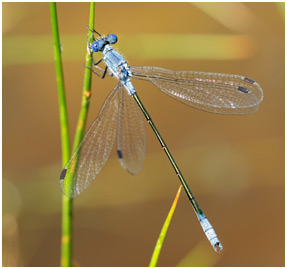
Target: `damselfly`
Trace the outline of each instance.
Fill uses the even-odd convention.
[[[103,60],[106,66],[101,76],[93,69],[91,70],[103,79],[107,72],[118,79],[118,83],[106,99],[97,117],[90,127],[83,139],[74,152],[71,158],[63,170],[60,177],[60,185],[65,195],[72,198],[84,191],[97,176],[108,159],[115,140],[117,140],[117,153],[121,164],[130,174],[137,174],[141,169],[144,161],[146,141],[144,122],[141,112],[152,128],[176,173],[179,179],[207,237],[216,252],[220,252],[223,248],[213,228],[196,201],[182,174],[150,116],[141,101],[132,83],[131,78],[150,81],[160,90],[180,102],[205,111],[226,114],[248,114],[256,111],[263,98],[263,92],[259,84],[254,80],[244,76],[188,71],[173,71],[157,67],[135,66],[129,66],[121,54],[114,50],[112,45],[117,42],[117,35],[111,34],[105,37],[94,31],[100,37],[91,43],[93,32],[88,43],[88,50],[92,58],[96,52],[102,52],[104,57],[93,63],[93,67],[101,69],[98,65]]]

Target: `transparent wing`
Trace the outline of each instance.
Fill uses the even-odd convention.
[[[117,133],[117,151],[120,162],[124,169],[125,169],[130,173],[134,175],[138,173],[141,169],[143,165],[145,156],[146,144],[146,138],[144,122],[143,116],[138,106],[131,96],[127,92],[123,87],[119,94],[120,100]]]
[[[84,190],[86,189],[99,173],[106,162],[109,156],[115,140],[118,109],[118,91],[121,87],[121,83],[117,85],[112,91],[106,99],[102,107],[98,116],[92,124],[79,145],[74,152],[70,160],[62,171],[60,178],[60,185],[65,195],[72,198],[80,194]]]
[[[181,102],[196,108],[210,112],[226,114],[246,114],[254,112],[258,109],[258,105],[263,99],[263,93],[262,89],[258,83],[251,79],[243,76],[214,73],[197,72],[191,71],[173,71],[156,67],[138,66],[130,66],[134,78],[146,80],[150,81],[163,92]]]

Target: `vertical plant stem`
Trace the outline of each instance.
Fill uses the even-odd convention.
[[[85,127],[87,116],[87,114],[90,102],[91,92],[91,75],[92,77],[91,71],[89,68],[85,68],[84,79],[83,91],[81,109],[78,120],[75,136],[73,148],[75,149],[83,138]],[[94,29],[95,4],[93,1],[90,5],[89,29]],[[84,64],[88,67],[92,67],[92,61],[91,57],[89,53],[87,53],[86,56],[86,64]],[[91,33],[92,32],[89,32],[88,37],[88,39]]]
[[[65,96],[63,75],[61,59],[60,41],[59,36],[57,18],[56,3],[51,3],[50,6],[51,12],[52,28],[54,43],[56,70],[59,98],[61,131],[62,145],[62,160],[63,166],[66,164],[70,157],[69,138],[67,114],[66,101]],[[62,229],[61,252],[61,267],[68,267],[72,266],[72,212],[73,200],[63,195],[62,202]],[[90,100],[91,76],[91,71],[85,68],[84,81],[82,103],[81,109],[76,131],[73,149],[79,144],[83,136],[84,132],[88,109]],[[91,2],[90,9],[89,29],[94,29],[94,18],[95,4]],[[87,52],[86,66],[91,66],[92,62],[90,55]]]
[[[51,16],[52,26],[52,30],[54,46],[54,51],[56,70],[56,75],[58,91],[59,104],[60,128],[61,133],[62,155],[62,161],[63,167],[70,158],[69,131],[66,101],[64,82],[62,66],[61,55],[61,46],[59,37],[58,26],[57,18],[56,3],[50,3]]]
[[[82,94],[81,108],[77,125],[74,139],[73,150],[78,146],[82,139],[84,134],[87,117],[91,94],[91,70],[86,67],[84,73],[83,96]],[[68,252],[67,259],[64,254],[62,257],[63,258],[61,262],[62,266],[72,266],[71,252],[72,254],[72,201],[74,200],[63,195],[63,206],[62,210],[63,214],[62,225],[64,233],[62,239],[67,240],[71,243],[67,247],[70,249],[66,249],[65,245],[65,241],[62,240],[62,253]],[[89,29],[94,29],[94,21],[95,7],[95,3],[91,3],[90,8]],[[86,55],[86,66],[91,67],[92,63],[91,55],[88,52]]]
[[[55,60],[56,68],[56,72],[58,91],[59,104],[61,137],[62,149],[62,167],[66,164],[70,157],[69,135],[68,122],[66,101],[63,75],[61,55],[61,47],[59,35],[57,16],[56,3],[50,3],[51,16],[54,47]],[[72,262],[72,224],[71,216],[72,208],[72,199],[67,198],[63,195],[62,200],[62,227],[61,250],[61,266],[71,266]]]

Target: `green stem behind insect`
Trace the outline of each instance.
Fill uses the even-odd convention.
[[[91,92],[91,78],[92,76],[91,71],[89,68],[85,68],[84,78],[83,91],[81,109],[78,120],[74,142],[73,148],[75,149],[81,141],[83,137],[85,129],[85,125],[86,123],[88,110],[90,102]],[[89,29],[94,29],[95,4],[93,1],[90,5],[90,14],[89,25]],[[87,51],[86,58],[86,67],[91,67],[92,65],[92,59],[89,53]],[[88,38],[89,36],[89,31],[88,33]]]
[[[62,162],[63,166],[67,163],[70,157],[69,136],[68,125],[67,110],[63,74],[61,56],[61,52],[59,35],[57,18],[56,3],[50,3],[51,16],[55,58],[56,68],[56,72],[58,91],[60,114],[61,142],[62,144]],[[72,266],[72,216],[73,200],[63,195],[62,202],[62,229],[61,252],[61,267],[67,267]],[[80,142],[84,133],[90,97],[91,81],[91,71],[85,68],[84,81],[82,103],[81,109],[77,126],[74,142],[74,149]],[[95,3],[91,3],[90,8],[89,28],[94,30],[94,25]],[[91,66],[92,62],[90,55],[87,52],[86,66]]]

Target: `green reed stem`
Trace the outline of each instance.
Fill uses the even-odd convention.
[[[73,148],[75,149],[81,141],[83,137],[85,129],[85,125],[86,123],[88,110],[90,102],[91,92],[91,78],[92,76],[91,71],[89,68],[85,68],[84,78],[83,91],[81,107],[77,125],[76,130]],[[90,5],[89,29],[94,29],[95,4],[93,1]],[[92,60],[90,55],[87,51],[86,57],[86,61],[85,65],[88,67],[92,67]],[[88,34],[88,38],[89,38],[91,33],[89,30]]]
[[[61,53],[61,46],[60,42],[58,26],[57,15],[56,3],[50,3],[51,18],[52,26],[52,30],[54,45],[54,49],[56,69],[56,73],[58,92],[59,103],[60,123],[61,136],[62,152],[62,167],[66,164],[70,157],[69,134],[68,122],[66,101],[65,92],[63,72],[62,66]],[[72,262],[72,220],[71,216],[72,206],[72,200],[68,198],[63,195],[62,202],[62,227],[61,250],[61,266],[71,266]]]
[[[150,262],[149,267],[156,267],[159,257],[162,247],[163,243],[167,233],[170,223],[176,207],[180,194],[182,187],[182,185],[180,185],[180,186],[177,193],[171,208],[166,219],[159,236]]]
[[[56,3],[50,3],[51,16],[52,26],[52,30],[54,45],[54,51],[56,70],[56,75],[58,91],[59,104],[60,124],[62,151],[62,161],[63,167],[70,158],[69,129],[67,113],[66,99],[65,92],[63,72],[62,68],[61,51],[61,46],[59,37],[58,26],[57,18]]]
[[[51,16],[55,58],[56,68],[56,72],[58,91],[60,114],[61,142],[62,142],[62,162],[63,166],[67,163],[70,157],[69,137],[68,124],[66,101],[65,94],[61,55],[61,51],[59,35],[57,18],[56,3],[50,3]],[[63,195],[62,200],[62,228],[61,251],[61,267],[68,267],[72,266],[72,217],[73,199],[67,197]],[[85,68],[84,81],[82,103],[81,109],[76,131],[74,142],[74,149],[80,142],[84,133],[88,109],[90,101],[91,77],[91,71]],[[90,11],[89,28],[94,30],[94,23],[95,3],[90,3]],[[91,66],[92,62],[90,55],[87,52],[86,66]]]

